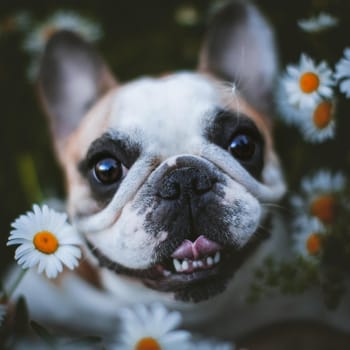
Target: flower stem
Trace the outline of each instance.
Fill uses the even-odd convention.
[[[9,300],[10,299],[12,295],[15,291],[23,278],[28,270],[29,269],[21,269],[18,275],[6,294],[6,296]]]

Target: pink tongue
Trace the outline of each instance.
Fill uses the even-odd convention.
[[[175,251],[171,256],[172,258],[179,259],[184,259],[195,260],[201,257],[215,254],[215,253],[221,249],[220,245],[212,241],[201,235],[193,242],[189,240],[184,240],[183,242]]]

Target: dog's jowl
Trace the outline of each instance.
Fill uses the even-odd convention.
[[[145,77],[126,83],[119,83],[95,49],[74,33],[66,31],[58,32],[50,39],[41,62],[39,85],[40,96],[49,119],[54,146],[66,177],[68,212],[83,238],[85,259],[76,273],[67,272],[54,285],[33,273],[29,273],[22,288],[34,318],[57,325],[95,334],[107,334],[113,330],[117,321],[115,310],[124,305],[161,301],[169,307],[183,312],[186,327],[214,336],[233,339],[262,326],[281,320],[314,315],[312,299],[308,305],[310,313],[293,306],[291,299],[275,297],[250,306],[245,300],[255,270],[268,254],[284,255],[287,243],[283,226],[269,205],[279,201],[286,192],[272,138],[273,103],[272,98],[277,69],[277,58],[273,33],[265,20],[254,6],[245,1],[234,1],[219,9],[210,24],[200,51],[197,70],[171,73],[160,77]],[[295,305],[301,304],[303,297],[295,298]]]

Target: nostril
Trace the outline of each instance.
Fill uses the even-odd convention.
[[[158,191],[159,196],[164,199],[168,199],[170,200],[179,198],[181,193],[181,188],[179,183],[173,181],[169,181],[169,179],[164,179],[160,188]]]
[[[198,176],[193,179],[192,182],[192,187],[197,194],[203,194],[210,191],[212,189],[214,182],[214,181],[204,174],[198,174]]]

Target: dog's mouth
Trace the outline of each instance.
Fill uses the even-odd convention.
[[[200,236],[193,242],[189,240],[185,240],[168,256],[160,259],[153,265],[146,269],[133,269],[126,267],[111,260],[95,247],[87,240],[87,244],[91,251],[96,257],[101,265],[119,274],[138,279],[147,286],[158,291],[174,293],[175,298],[185,301],[192,301],[196,302],[204,300],[221,292],[225,289],[228,282],[242,264],[268,236],[267,230],[258,230],[251,241],[242,248],[220,244],[211,240],[204,236]]]
[[[182,259],[172,258],[169,267],[169,263],[160,266],[163,270],[163,275],[166,276],[173,273],[182,274],[189,274],[194,273],[199,271],[203,271],[211,269],[218,265],[220,263],[222,254],[219,249],[215,254],[204,256],[197,259],[192,259],[188,258]]]
[[[162,258],[149,268],[145,269],[132,269],[124,266],[111,260],[103,254],[100,250],[95,247],[86,239],[87,244],[91,251],[99,261],[100,265],[116,272],[117,273],[139,278],[150,285],[155,285],[155,283],[162,283],[162,289],[172,289],[174,284],[195,282],[216,273],[221,268],[225,266],[228,262],[233,249],[225,248],[221,245],[208,239],[203,236],[201,236],[193,242],[189,240],[185,240],[169,257]],[[165,287],[165,281],[169,287]]]
[[[225,251],[223,247],[219,244],[210,240],[204,236],[200,236],[193,242],[189,240],[184,240],[182,244],[172,253],[170,257],[155,265],[154,269],[165,278],[168,280],[173,280],[178,282],[183,281],[183,282],[196,281],[202,279],[211,274],[211,271],[216,270],[224,263]]]

